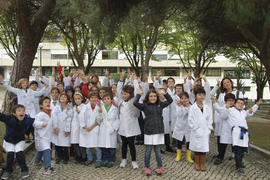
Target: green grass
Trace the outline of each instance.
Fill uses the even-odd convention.
[[[3,140],[5,131],[5,124],[1,122],[0,123],[0,144],[2,145],[3,144]],[[4,154],[4,158],[6,159],[6,154]]]
[[[270,132],[269,134],[270,126],[270,121],[268,122],[248,122],[248,126],[250,131],[250,143],[259,147],[267,150],[270,151]]]

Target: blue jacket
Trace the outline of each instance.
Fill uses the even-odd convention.
[[[24,135],[29,133],[30,128],[31,128],[34,121],[34,119],[27,116],[21,121],[20,121],[13,115],[7,115],[0,113],[0,121],[4,122],[6,126],[6,132],[4,136],[5,141],[14,144],[16,144],[21,141],[24,140]]]

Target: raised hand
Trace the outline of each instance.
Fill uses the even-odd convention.
[[[263,103],[263,99],[261,97],[257,103],[258,106],[262,104]]]
[[[42,126],[43,128],[47,127],[48,124],[47,123],[43,123]]]
[[[64,132],[65,136],[66,137],[70,135],[70,132]]]
[[[120,80],[122,80],[123,82],[125,74],[125,70],[121,70],[123,71],[120,73]]]
[[[216,99],[214,95],[211,95],[211,100],[214,105],[216,103]]]
[[[138,94],[142,95],[143,94],[143,90],[141,86],[139,86],[138,90]]]
[[[251,107],[249,110],[249,114],[252,114],[253,113],[253,109]]]
[[[56,128],[55,127],[54,132],[57,136],[59,134],[59,130],[60,129]]]
[[[181,100],[177,99],[176,102],[178,107],[179,106],[180,108],[181,104]]]
[[[110,76],[109,75],[109,72],[106,68],[104,72],[106,77]]]

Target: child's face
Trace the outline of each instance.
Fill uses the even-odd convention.
[[[117,86],[115,85],[113,85],[112,88],[112,93],[115,94],[116,94],[117,90]]]
[[[188,106],[189,104],[189,98],[185,96],[182,96],[181,99],[181,101],[184,106]]]
[[[38,87],[37,84],[31,84],[30,87],[33,91],[36,91]]]
[[[231,107],[235,104],[235,100],[233,99],[227,99],[226,104],[227,104]]]
[[[182,87],[181,86],[177,86],[175,89],[177,95],[180,95],[183,91]]]
[[[22,121],[25,117],[25,109],[21,107],[20,107],[16,109],[15,113],[12,114],[20,121]]]
[[[100,98],[102,99],[105,93],[105,90],[100,90],[99,93]]]
[[[40,107],[41,107],[42,110],[50,110],[50,100],[49,99],[45,99]]]
[[[245,104],[245,102],[241,100],[237,100],[235,104],[235,106],[238,110],[242,110]]]
[[[168,86],[169,88],[173,88],[175,83],[174,82],[172,79],[170,79],[166,82],[168,82]]]
[[[130,94],[124,91],[122,91],[122,97],[124,101],[126,101],[130,98]]]
[[[198,93],[196,96],[196,101],[200,102],[204,102],[203,101],[205,98],[205,94],[203,93]]]
[[[75,90],[75,94],[77,92],[81,93],[81,92],[80,88],[76,87],[78,88],[75,88],[74,92]]]
[[[168,87],[168,84],[167,83],[163,83],[163,87],[166,91]]]
[[[91,104],[92,105],[96,105],[97,101],[98,101],[98,97],[96,96],[91,96],[89,100]]]
[[[69,90],[65,93],[71,98],[73,96],[73,92],[70,90]]]
[[[58,84],[57,87],[59,89],[60,93],[64,92],[64,88],[63,84]]]
[[[112,103],[112,99],[108,96],[104,97],[102,98],[104,99],[102,99],[104,103],[106,106],[110,106]]]
[[[21,85],[22,89],[27,89],[28,83],[28,81],[22,81]]]
[[[155,93],[150,93],[149,96],[149,102],[154,104],[155,103],[157,102],[157,94]]]
[[[76,95],[75,94],[74,99],[76,105],[80,105],[81,104],[83,100],[81,96],[80,95]]]
[[[98,94],[98,89],[97,88],[93,88],[92,87],[91,92],[97,92]]]
[[[51,92],[51,96],[54,101],[58,100],[59,94],[57,90],[52,90]]]
[[[68,100],[67,96],[63,95],[61,96],[59,101],[61,102],[59,103],[67,104],[67,100]]]
[[[91,83],[88,84],[88,89],[90,90],[92,88],[93,84]]]

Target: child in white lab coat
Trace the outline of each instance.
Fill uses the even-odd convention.
[[[190,150],[191,150],[195,152],[195,169],[198,170],[204,171],[206,170],[205,165],[205,158],[206,152],[209,152],[209,137],[213,128],[212,125],[212,108],[207,105],[208,104],[204,102],[206,95],[204,88],[200,87],[194,89],[195,99],[196,100],[194,104],[190,107],[188,118],[188,124],[191,129],[190,136],[190,144],[189,146]]]
[[[71,144],[74,151],[74,156],[76,161],[79,163],[83,162],[85,158],[85,152],[84,148],[80,148],[79,146],[80,128],[80,118],[79,118],[83,108],[85,105],[84,103],[83,105],[84,98],[82,94],[77,92],[76,94],[75,92],[73,99],[74,99],[73,116],[71,124],[71,132],[70,136],[71,140]]]
[[[117,132],[119,128],[120,121],[119,120],[117,107],[113,106],[112,103],[113,97],[111,93],[105,93],[102,100],[104,104],[102,107],[103,120],[100,125],[98,143],[99,147],[102,148],[102,154],[104,162],[104,166],[109,168],[113,166],[116,159],[115,153],[116,155],[117,136]]]
[[[37,151],[35,159],[36,164],[40,163],[42,157],[43,155],[44,163],[44,169],[43,174],[50,175],[54,174],[55,172],[54,168],[52,167],[51,166],[51,150],[50,146],[52,133],[53,133],[52,124],[51,114],[50,103],[50,98],[48,97],[44,97],[39,101],[40,107],[42,111],[36,115],[34,124],[33,125],[35,129],[35,146]]]
[[[80,136],[79,143],[80,147],[86,148],[87,160],[84,164],[87,166],[93,162],[92,148],[93,149],[94,148],[96,152],[96,163],[95,167],[97,168],[101,167],[102,159],[102,154],[101,150],[98,145],[99,131],[99,125],[102,121],[102,111],[101,107],[97,105],[98,97],[98,93],[96,92],[90,92],[88,96],[89,102],[83,107],[82,112],[81,112],[79,117],[80,123]]]
[[[58,88],[54,87],[53,87],[50,92],[51,102],[51,106],[50,107],[52,111],[55,107],[60,105],[59,100],[59,96],[60,92]]]
[[[177,155],[175,160],[178,161],[180,161],[182,152],[182,146],[184,138],[185,138],[187,146],[186,155],[186,159],[187,161],[192,163],[194,162],[191,157],[191,153],[192,153],[189,148],[190,135],[190,131],[191,131],[188,125],[188,115],[190,107],[190,105],[189,96],[187,92],[182,92],[180,95],[180,100],[177,100],[177,104],[176,111],[177,118],[175,126],[172,137],[176,139],[177,141]]]
[[[55,107],[52,112],[52,113],[51,117],[53,121],[53,125],[54,133],[53,132],[52,142],[54,143],[57,156],[56,162],[58,165],[61,161],[62,162],[67,165],[69,158],[68,147],[70,147],[70,138],[71,124],[73,113],[72,109],[68,106],[68,96],[65,94],[61,94],[60,97],[60,105]]]

